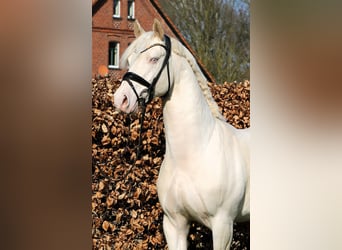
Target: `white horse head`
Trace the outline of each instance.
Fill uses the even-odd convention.
[[[115,107],[127,113],[136,112],[139,102],[139,101],[148,102],[154,97],[161,96],[165,96],[170,90],[172,82],[172,75],[170,75],[169,66],[170,61],[171,45],[170,38],[164,35],[164,32],[159,21],[154,19],[153,30],[149,32],[144,31],[138,22],[136,22],[134,32],[137,39],[129,46],[122,57],[121,67],[128,68],[128,72],[124,75],[123,80],[121,85],[114,95],[114,103]]]

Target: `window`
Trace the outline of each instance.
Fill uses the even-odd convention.
[[[113,17],[116,18],[120,18],[120,0],[113,0]]]
[[[134,0],[128,0],[128,19],[134,19]]]
[[[109,45],[109,51],[108,56],[109,54],[108,61],[108,68],[113,69],[119,69],[119,43],[117,42],[110,42]]]

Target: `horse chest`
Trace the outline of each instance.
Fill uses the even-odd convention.
[[[173,174],[167,178],[164,172],[160,174],[158,181],[158,193],[161,204],[165,213],[170,214],[168,215],[182,214],[187,217],[202,223],[208,226],[209,224],[209,219],[210,215],[215,213],[215,206],[212,205],[216,204],[218,192],[215,191],[219,185],[216,183],[208,183],[209,179],[204,179],[200,181],[192,176],[187,174],[180,170],[181,171],[173,171]],[[211,188],[207,188],[208,185],[213,187]]]

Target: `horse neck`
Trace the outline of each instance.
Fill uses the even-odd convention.
[[[215,120],[194,74],[190,66],[185,59],[179,57],[180,63],[173,63],[173,65],[178,65],[173,69],[174,75],[174,84],[169,98],[165,103],[163,112],[164,120],[166,143],[166,152],[176,157],[177,153],[181,157],[185,157],[193,155],[193,153],[200,153],[206,144],[207,145],[215,125]]]

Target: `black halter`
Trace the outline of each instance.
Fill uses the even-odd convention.
[[[161,68],[157,75],[154,78],[151,83],[147,81],[142,77],[132,72],[127,72],[123,77],[123,81],[126,80],[134,92],[137,98],[139,106],[143,107],[142,108],[142,114],[140,118],[140,129],[138,146],[137,151],[137,155],[136,159],[140,159],[140,147],[142,140],[142,131],[144,120],[145,113],[146,109],[146,105],[153,99],[155,90],[155,86],[159,79],[161,74],[166,66],[167,67],[168,85],[168,89],[164,96],[168,95],[170,88],[170,81],[169,64],[169,60],[171,52],[171,43],[170,38],[166,35],[164,35],[165,45],[157,43],[158,44],[154,44],[139,53],[143,53],[153,47],[157,46],[161,46],[166,50],[166,54]],[[148,98],[147,100],[141,96],[139,96],[132,82],[132,81],[136,82],[148,88],[140,94],[147,92],[148,94]]]
[[[165,97],[168,93],[170,89],[170,84],[169,63],[169,59],[171,52],[171,45],[170,38],[166,35],[164,35],[165,43],[165,45],[157,43],[158,44],[154,44],[139,53],[143,53],[151,48],[156,46],[160,46],[164,48],[166,50],[166,54],[161,68],[157,75],[154,78],[151,83],[147,81],[142,77],[132,72],[128,72],[123,76],[123,80],[127,81],[130,86],[133,90],[137,98],[140,105],[145,105],[147,104],[153,99],[155,90],[156,83],[157,83],[163,70],[164,70],[165,66],[167,66],[168,79],[168,91],[164,94]],[[148,97],[147,101],[142,97],[138,95],[138,94],[132,82],[133,81],[134,81],[146,87],[147,89]]]

